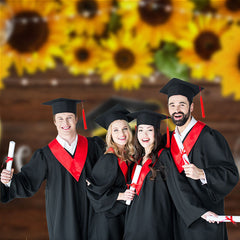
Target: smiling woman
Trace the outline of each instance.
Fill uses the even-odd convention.
[[[121,240],[123,236],[124,222],[125,211],[126,209],[125,200],[133,200],[134,192],[131,190],[127,189],[126,182],[127,184],[129,166],[132,161],[132,156],[134,153],[134,149],[132,143],[132,134],[128,122],[132,120],[132,118],[127,116],[129,112],[119,104],[116,105],[100,115],[96,120],[99,125],[107,129],[106,142],[107,146],[105,154],[98,160],[93,169],[91,183],[88,187],[88,196],[94,210],[94,214],[91,220],[89,229],[91,229],[88,240],[102,239],[107,240]]]
[[[129,140],[129,132],[130,130],[128,124],[125,120],[115,120],[110,126],[109,130],[112,137],[113,142],[115,142],[120,149],[124,148],[124,147]]]

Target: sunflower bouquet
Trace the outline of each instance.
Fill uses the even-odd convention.
[[[2,80],[12,75],[10,69],[14,69],[19,76],[26,74],[34,74],[38,71],[45,71],[56,68],[57,64],[64,64],[68,70],[69,74],[76,75],[85,75],[98,74],[103,84],[112,82],[115,89],[139,89],[144,78],[150,80],[159,72],[168,77],[179,77],[186,80],[220,81],[223,96],[233,95],[236,100],[240,99],[239,81],[240,69],[240,59],[239,40],[240,2],[233,0],[84,0],[7,0],[0,3],[0,57],[1,62],[0,75],[0,88],[4,88]]]

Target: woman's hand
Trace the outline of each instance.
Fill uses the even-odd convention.
[[[132,201],[135,195],[135,191],[128,189],[126,191],[122,193],[120,192],[118,196],[117,200],[121,200],[125,201],[130,200]]]

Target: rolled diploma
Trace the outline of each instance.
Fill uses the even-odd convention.
[[[138,180],[141,170],[142,166],[141,165],[137,165],[136,167],[132,181],[132,183],[136,184]],[[128,205],[130,205],[131,201],[132,200],[127,200],[126,203]],[[131,186],[130,189],[131,190],[135,190],[135,188]]]
[[[236,222],[240,222],[240,216],[232,216],[220,215],[217,217],[211,216],[207,216],[207,220],[217,221],[222,222],[231,222],[230,218],[231,220],[232,218],[232,221]]]
[[[185,164],[190,164],[190,162],[186,153],[186,151],[184,151],[184,147],[180,138],[179,134],[176,132],[174,134],[175,139],[180,150],[180,152],[184,152],[183,156],[182,154],[183,161],[184,159]]]
[[[8,158],[13,158],[14,155],[15,143],[14,141],[10,141],[9,144],[8,154]],[[11,171],[12,166],[12,162],[14,161],[11,160],[9,161],[8,161],[6,166],[6,170]]]

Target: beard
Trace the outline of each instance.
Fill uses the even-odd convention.
[[[171,118],[173,122],[176,126],[182,126],[186,123],[190,116],[190,108],[188,112],[186,113],[188,114],[184,114],[183,112],[177,112],[176,114],[176,112],[171,115]],[[173,117],[176,115],[182,115],[182,118],[178,120],[177,120]]]

